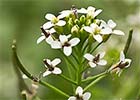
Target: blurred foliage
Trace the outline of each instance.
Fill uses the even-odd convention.
[[[40,35],[40,26],[46,22],[44,17],[46,13],[52,13],[56,14],[62,10],[66,9],[70,9],[73,4],[78,8],[92,6],[103,9],[103,12],[98,17],[107,20],[111,18],[118,23],[118,28],[123,30],[127,35],[123,37],[119,37],[115,38],[114,36],[100,48],[104,48],[107,52],[108,56],[105,57],[109,62],[110,65],[112,61],[118,61],[119,51],[123,49],[126,41],[129,29],[133,26],[129,24],[126,20],[130,14],[134,14],[138,11],[140,11],[140,0],[0,0],[0,100],[19,100],[17,84],[17,78],[11,62],[11,44],[13,39],[17,39],[18,51],[19,56],[23,63],[30,72],[36,75],[41,71],[44,70],[42,59],[47,57],[50,58],[59,57],[59,54],[55,50],[51,50],[49,46],[44,42],[39,45],[36,44],[36,40]],[[139,79],[140,73],[140,47],[137,45],[140,43],[139,39],[134,39],[137,37],[133,37],[132,43],[127,56],[133,60],[131,67],[124,72],[121,77],[115,78],[111,76],[106,78],[101,81],[89,91],[93,93],[91,100],[104,100],[102,99],[111,100],[126,100],[131,99],[133,100],[139,97],[140,100],[140,77]],[[45,80],[68,93],[72,90],[70,85],[62,79],[56,76],[51,75],[45,79]],[[38,94],[42,100],[63,100],[63,98],[54,92],[41,86],[40,86]],[[63,68],[64,74],[68,74],[64,70],[67,70],[65,65],[66,64],[62,63]],[[134,33],[136,28],[140,28],[140,24],[134,27]],[[133,34],[139,37],[140,31]],[[104,69],[108,68],[107,65]]]

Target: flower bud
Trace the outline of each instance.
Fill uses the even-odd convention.
[[[79,31],[79,26],[78,25],[74,25],[71,30],[71,33],[78,33]]]
[[[87,19],[86,21],[86,25],[89,26],[90,26],[91,22],[92,23],[90,19]]]
[[[78,25],[80,24],[80,21],[77,19],[76,20],[75,18],[74,23]]]
[[[86,20],[85,15],[82,15],[80,18],[80,23],[85,23],[85,18]]]

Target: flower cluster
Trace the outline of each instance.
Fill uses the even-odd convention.
[[[45,18],[47,19],[47,22],[42,25],[41,28],[42,34],[41,32],[41,37],[38,38],[37,43],[38,44],[42,41],[44,40],[49,44],[52,49],[59,49],[64,55],[68,63],[74,68],[76,67],[76,73],[71,73],[76,76],[77,80],[76,82],[73,82],[73,80],[69,79],[64,76],[61,76],[66,80],[78,85],[82,85],[82,75],[87,68],[93,68],[97,66],[103,66],[107,65],[107,61],[102,58],[105,56],[105,52],[100,52],[93,56],[93,52],[96,48],[92,50],[91,46],[92,47],[94,43],[100,44],[107,41],[111,34],[120,35],[125,35],[123,34],[125,33],[120,30],[115,29],[117,25],[114,21],[110,19],[106,22],[102,19],[98,19],[97,17],[102,11],[101,9],[97,9],[91,6],[90,5],[87,9],[85,8],[78,9],[73,6],[70,10],[65,10],[60,12],[58,16],[56,16],[52,14],[46,14]],[[43,60],[46,70],[43,74],[43,78],[44,77],[50,74],[58,74],[56,75],[62,74],[62,70],[58,67],[56,66],[61,62],[60,58],[55,58],[52,62],[49,58]],[[130,67],[131,60],[129,59],[125,59],[125,57],[123,51],[120,54],[120,60],[117,64],[113,65],[112,66],[108,71],[108,72],[113,73],[111,72],[116,72],[116,74],[120,76],[121,73],[123,69],[128,67],[129,65]],[[82,87],[78,86],[76,90],[75,96],[71,96],[68,100],[87,100],[91,97],[91,93],[88,92],[84,93]],[[70,57],[67,56],[71,56],[76,61],[72,62]],[[88,62],[87,66],[85,66],[86,61],[89,61]],[[89,88],[88,85],[87,88]]]
[[[56,17],[55,15],[48,13],[50,14],[46,14],[45,18],[48,20],[41,28],[42,32],[41,35],[42,36],[38,38],[37,43],[37,44],[44,40],[46,40],[47,43],[50,44],[53,49],[60,49],[62,48],[64,53],[66,56],[70,56],[72,53],[72,47],[73,47],[79,44],[79,45],[83,43],[84,41],[88,40],[92,42],[94,42],[96,41],[100,43],[101,42],[105,39],[104,36],[107,35],[111,34],[124,35],[124,34],[122,31],[118,30],[115,29],[116,25],[116,24],[113,20],[109,19],[107,23],[101,19],[97,19],[97,17],[102,11],[101,9],[97,10],[93,7],[91,6],[86,9],[85,8],[77,9],[74,7],[70,10],[65,10],[60,12],[60,14]],[[90,38],[90,37],[93,37],[92,41]],[[81,36],[82,35],[84,36]]]

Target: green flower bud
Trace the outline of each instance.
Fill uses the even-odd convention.
[[[74,23],[78,25],[80,24],[80,21],[77,19],[76,20],[75,18]]]
[[[86,20],[86,25],[89,26],[91,26],[89,25],[93,22],[89,19]]]
[[[71,33],[78,33],[79,31],[79,26],[78,25],[74,25],[71,29]]]
[[[85,19],[85,15],[82,15],[80,18],[80,23],[85,23],[86,17]]]

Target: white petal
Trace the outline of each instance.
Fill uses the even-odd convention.
[[[67,35],[67,36],[68,40],[71,36],[71,34]]]
[[[94,12],[95,11],[95,7],[90,6],[86,9],[89,11],[93,11]]]
[[[125,56],[122,50],[120,53],[120,62],[125,60]]]
[[[54,41],[51,35],[47,38],[46,37],[46,41],[49,45],[50,44]]]
[[[58,26],[63,26],[67,23],[65,21],[61,20],[60,20],[55,24]]]
[[[59,58],[55,58],[51,63],[53,67],[54,66],[58,65],[61,61]]]
[[[51,72],[54,74],[61,74],[62,72],[60,68],[55,67],[53,71]]]
[[[91,98],[91,93],[89,92],[87,92],[83,94],[83,100],[89,100],[90,96]]]
[[[95,30],[95,28],[96,28],[100,27],[96,24],[94,23],[93,22],[90,26],[92,30]],[[92,32],[93,32],[94,31],[92,31]]]
[[[80,39],[78,38],[74,38],[69,41],[69,42],[71,45],[72,46],[76,46],[80,41]]]
[[[112,29],[116,27],[116,23],[112,20],[108,20],[107,25],[108,23],[109,27],[113,28]]]
[[[73,96],[72,96],[67,99],[69,100],[77,100],[77,98]]]
[[[94,57],[94,56],[88,53],[84,55],[85,58],[90,61],[93,61]]]
[[[63,50],[63,51],[66,56],[70,56],[72,52],[72,47],[71,46],[67,47],[65,46]]]
[[[100,59],[104,57],[105,56],[105,52],[99,52],[100,58]]]
[[[84,95],[83,94],[83,90],[82,87],[78,86],[76,90],[76,94],[80,96]]]
[[[37,39],[37,44],[38,44],[44,40],[45,38],[45,36],[42,36]]]
[[[51,21],[52,20],[55,18],[57,18],[52,14],[46,14],[45,18]]]
[[[128,62],[128,65],[124,67],[126,68],[130,66],[132,60],[130,59],[125,59],[124,63],[125,62]]]
[[[112,33],[112,29],[108,27],[107,27],[103,29],[102,29],[100,33],[103,34],[111,34]]]
[[[54,27],[54,24],[50,22],[46,22],[43,26],[44,29],[48,29],[52,27],[53,25]]]
[[[22,76],[23,79],[28,79],[28,78],[24,73]]]
[[[107,63],[107,61],[105,60],[101,60],[96,64],[101,65],[106,65]]]
[[[92,62],[87,63],[89,64],[91,68],[97,67],[96,66],[96,64]]]
[[[86,14],[87,12],[88,11],[84,8],[82,8],[76,11],[79,13],[81,13]]]
[[[59,38],[61,43],[63,44],[68,41],[68,37],[65,35],[60,35]]]
[[[113,30],[113,32],[111,33],[118,35],[125,35],[125,33],[120,30]]]
[[[85,25],[84,30],[90,33],[93,33],[93,30],[90,28],[92,27],[86,26]]]
[[[96,10],[94,14],[94,18],[95,17],[101,13],[103,11],[100,9],[98,10]]]
[[[60,13],[60,14],[57,18],[61,19],[66,17],[70,15],[71,12],[72,14],[72,11],[70,10],[65,10],[61,12]]]
[[[53,28],[52,28],[49,30],[50,34],[55,33],[57,31]]]
[[[124,70],[120,70],[118,73],[118,77],[120,77],[120,76],[123,71]]]
[[[43,78],[44,77],[52,73],[52,72],[47,70],[47,72],[46,70],[43,74]]]
[[[51,60],[50,59],[46,59],[47,62],[50,66],[51,64]]]
[[[103,40],[101,35],[93,35],[94,38],[97,42],[101,43],[99,42],[103,42],[101,41]]]
[[[60,42],[58,41],[52,41],[51,44],[51,48],[55,49],[59,49],[63,47],[62,46]]]

